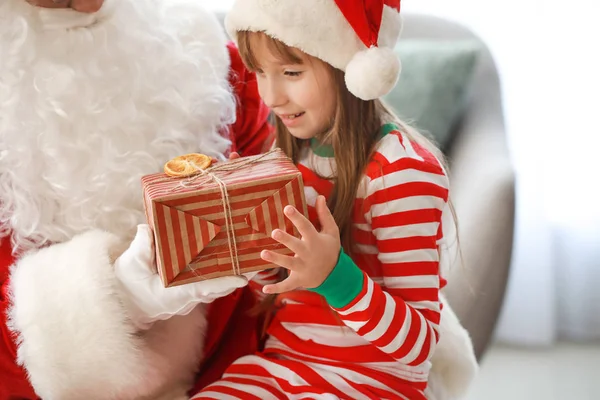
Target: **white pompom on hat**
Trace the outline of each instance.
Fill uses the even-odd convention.
[[[401,31],[400,0],[236,0],[225,20],[226,29],[233,40],[237,40],[237,32],[242,31],[262,32],[310,55],[318,58],[345,72],[345,78],[347,89],[357,97],[366,100],[376,99],[390,92],[397,83],[402,65],[393,50]]]

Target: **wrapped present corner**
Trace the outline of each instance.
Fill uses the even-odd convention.
[[[288,249],[271,238],[272,230],[278,228],[298,237],[299,233],[283,213],[285,205],[292,205],[307,216],[301,173],[281,150],[277,149],[263,155],[241,158],[214,166],[191,176],[180,178],[171,177],[163,173],[148,175],[142,178],[142,182],[147,220],[154,233],[158,270],[165,286],[174,286],[224,276],[240,274],[272,268],[274,266],[261,259],[260,251],[267,249],[284,254],[292,254]]]

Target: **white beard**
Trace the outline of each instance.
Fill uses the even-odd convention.
[[[193,0],[108,0],[100,11],[91,17],[68,10],[49,10],[32,7],[23,0],[0,0],[0,238],[10,235],[14,251],[23,251],[49,243],[66,241],[74,235],[96,227],[122,236],[133,236],[136,225],[145,221],[140,180],[141,175],[161,171],[165,161],[180,154],[198,151],[221,159],[231,143],[222,135],[235,116],[235,102],[228,83],[229,61],[225,37],[216,19]]]

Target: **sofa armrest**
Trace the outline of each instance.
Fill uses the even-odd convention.
[[[463,325],[471,335],[477,358],[481,358],[492,336],[500,311],[506,287],[509,272],[513,242],[515,203],[514,175],[512,167],[507,157],[471,157],[465,155],[454,160],[451,177],[452,181],[452,197],[455,205],[459,226],[460,242],[463,264],[457,264],[453,266],[448,277],[449,283],[445,291],[447,298]],[[461,151],[479,153],[481,148],[489,145],[477,142],[474,137],[468,137],[461,145]]]
[[[501,100],[499,79],[491,56],[486,50],[481,58],[474,79],[469,105],[448,153],[450,165],[451,197],[457,213],[463,264],[455,263],[448,274],[449,285],[445,290],[448,300],[463,325],[471,335],[477,358],[482,357],[491,339],[501,308],[507,284],[512,253],[515,218],[515,176],[508,150]]]

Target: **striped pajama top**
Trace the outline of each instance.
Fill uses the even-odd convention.
[[[283,399],[287,398],[350,399],[424,399],[431,357],[439,337],[440,308],[439,291],[445,284],[439,272],[439,244],[442,239],[442,213],[448,201],[448,179],[438,160],[428,151],[411,141],[392,124],[386,124],[358,191],[353,216],[355,251],[351,258],[342,251],[338,263],[321,287],[311,290],[298,290],[278,296],[276,312],[267,330],[268,338],[262,352],[239,359],[227,370],[222,379],[206,388],[194,398]],[[335,167],[330,148],[312,142],[302,153],[298,167],[302,173],[310,218],[315,224],[318,219],[314,207],[318,195],[330,196],[333,185],[328,177],[335,176]],[[276,282],[278,269],[260,272],[250,284],[259,296],[263,285]]]

